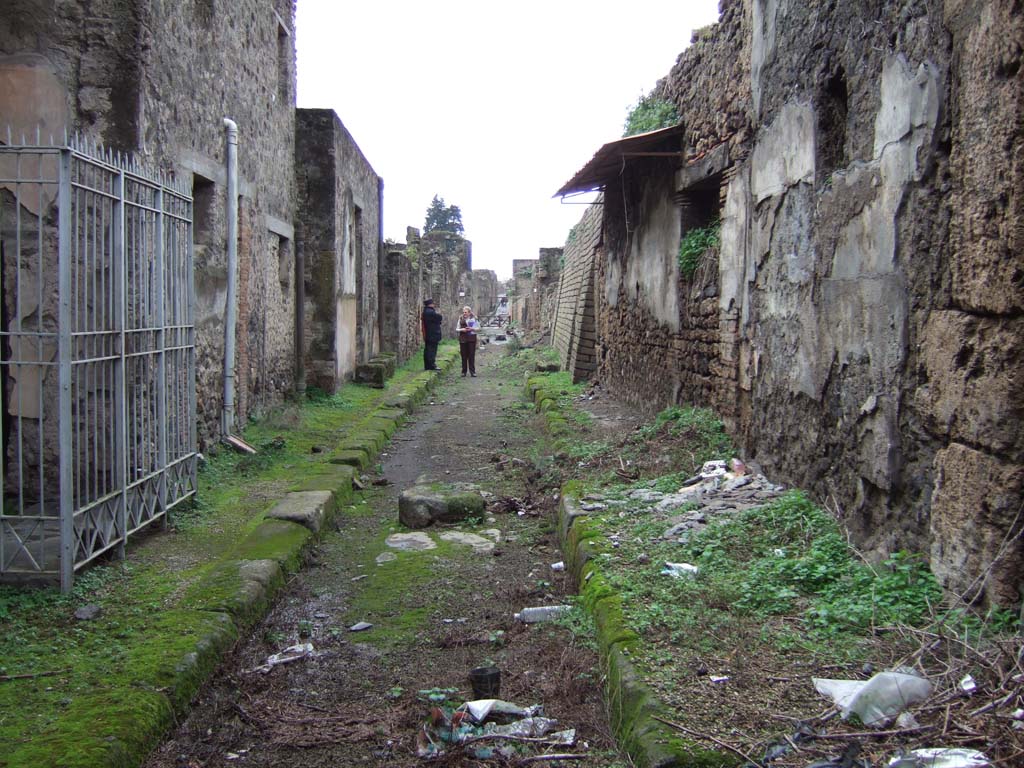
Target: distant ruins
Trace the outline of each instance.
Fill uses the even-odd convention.
[[[929,554],[932,569],[948,589],[969,599],[1003,606],[1020,603],[1023,574],[1024,388],[1020,383],[1024,317],[1024,16],[1011,0],[905,0],[814,4],[775,0],[722,0],[720,22],[699,32],[654,93],[679,108],[679,126],[608,143],[559,193],[602,190],[603,200],[586,213],[566,247],[552,334],[567,368],[643,408],[658,409],[675,402],[711,406],[723,415],[745,455],[777,479],[812,489],[822,503],[839,513],[863,549],[876,558],[904,547]],[[688,233],[716,226],[720,244],[681,268],[680,245]]]

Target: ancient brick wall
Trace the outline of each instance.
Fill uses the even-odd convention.
[[[294,292],[285,276],[294,260],[292,212],[295,200],[293,166],[295,72],[293,26],[294,12],[292,0],[243,0],[225,7],[208,3],[157,3],[144,0],[83,0],[56,4],[11,0],[0,19],[0,68],[13,86],[0,94],[0,110],[15,128],[35,129],[61,137],[65,128],[104,142],[108,147],[135,154],[139,161],[194,183],[197,384],[201,444],[216,437],[222,404],[224,304],[226,293],[225,196],[225,116],[239,126],[239,190],[250,219],[246,281],[245,323],[238,322],[238,339],[250,369],[238,371],[237,384],[250,387],[235,398],[252,410],[276,403],[292,385]],[[244,423],[247,409],[240,409],[237,421]]]
[[[308,383],[332,392],[353,375],[356,366],[381,351],[379,308],[380,179],[333,110],[303,109],[297,111],[296,140],[296,170],[299,192],[298,218],[302,228],[305,251],[305,358]]]
[[[1022,134],[1024,24],[1014,2],[912,0],[824,5],[771,0],[722,3],[722,19],[685,52],[658,90],[676,101],[685,127],[681,162],[640,159],[608,189],[598,287],[602,382],[636,402],[690,401],[722,409],[746,455],[776,478],[809,488],[840,513],[859,545],[875,558],[904,547],[930,553],[932,568],[950,589],[1004,605],[1019,602],[1024,552],[1017,533],[1024,480],[1021,434],[1024,388],[1017,386],[1022,345],[1024,150]],[[673,272],[679,239],[715,217],[722,221],[717,260],[706,254],[690,284]],[[573,272],[570,254],[563,284]]]
[[[596,368],[595,344],[596,332],[594,293],[595,261],[601,241],[603,207],[598,204],[588,207],[579,223],[571,230],[563,251],[563,261],[555,295],[552,325],[552,343],[559,353],[563,370],[572,372],[575,382],[590,375]]]
[[[678,251],[682,219],[675,193],[675,172],[663,163],[652,160],[632,167],[606,189],[604,213],[604,247],[597,262],[597,328],[600,381],[642,410],[652,413],[672,403],[701,403],[715,407],[730,424],[734,421],[735,407],[728,394],[735,389],[736,367],[722,360],[718,295],[717,253],[713,249],[705,252],[692,276],[679,268]],[[635,222],[627,231],[626,219]]]

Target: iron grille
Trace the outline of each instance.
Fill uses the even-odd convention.
[[[158,174],[149,174],[128,158],[76,140],[57,146],[30,144],[0,146],[0,321],[0,383],[2,387],[0,578],[7,580],[58,580],[65,591],[71,588],[75,572],[108,551],[122,557],[128,536],[157,521],[166,525],[168,512],[196,492],[195,348],[191,193]]]

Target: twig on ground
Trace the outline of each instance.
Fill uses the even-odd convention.
[[[59,675],[70,671],[69,669],[62,669],[58,670],[53,670],[34,673],[29,673],[10,675],[0,675],[0,682],[12,681],[22,679],[31,679],[35,678]]]
[[[574,754],[551,754],[547,755],[541,755],[523,758],[518,761],[516,765],[523,765],[540,762],[549,761],[580,760],[585,759],[588,755]]]
[[[853,738],[871,738],[895,736],[899,736],[931,730],[935,729],[935,725],[925,725],[916,727],[883,731],[849,732],[845,733],[825,734],[819,734],[815,738],[819,740],[839,740]]]
[[[737,755],[750,763],[757,764],[756,760],[741,750],[725,742],[710,734],[707,734],[692,730],[682,725],[654,715],[653,719],[671,727],[696,737],[705,739],[713,742],[723,748]]]

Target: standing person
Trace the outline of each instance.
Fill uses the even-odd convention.
[[[456,328],[460,344],[460,350],[462,366],[462,376],[466,377],[467,369],[472,377],[476,377],[475,368],[475,356],[477,344],[477,331],[480,326],[470,307],[466,306],[462,309],[462,314],[457,323]]]
[[[433,298],[424,300],[424,307],[421,317],[421,330],[424,342],[424,362],[425,370],[437,370],[436,361],[436,356],[438,345],[442,337],[442,315],[435,310]]]

